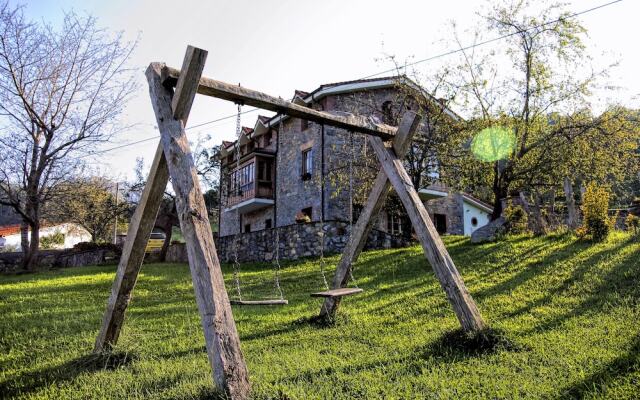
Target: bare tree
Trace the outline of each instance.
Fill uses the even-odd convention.
[[[121,33],[114,35],[98,27],[94,17],[80,16],[72,12],[66,14],[59,29],[26,20],[22,7],[12,7],[6,2],[0,2],[0,155],[0,203],[12,207],[21,217],[30,230],[30,244],[25,248],[24,267],[31,270],[36,264],[39,245],[39,232],[43,208],[64,180],[79,171],[82,164],[81,155],[91,152],[97,145],[110,139],[120,128],[118,118],[136,87],[132,71],[124,65],[136,44],[124,41]]]

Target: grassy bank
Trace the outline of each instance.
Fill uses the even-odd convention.
[[[233,308],[256,398],[310,399],[333,398],[471,398],[640,398],[640,287],[640,242],[618,233],[602,244],[590,245],[565,234],[543,238],[515,237],[503,243],[474,246],[462,237],[449,237],[445,241],[485,319],[503,335],[505,346],[480,351],[461,347],[453,334],[459,325],[419,248],[365,252],[356,266],[355,278],[365,293],[344,300],[341,317],[333,327],[320,327],[308,322],[319,310],[321,302],[308,296],[323,287],[316,259],[285,264],[281,284],[291,305],[279,308]],[[186,399],[211,397],[211,378],[187,265],[144,265],[115,356],[107,360],[89,357],[110,289],[115,267],[75,268],[31,275],[0,277],[0,396],[32,398],[171,398]],[[242,273],[244,298],[259,297],[273,293],[271,267],[244,264]],[[233,291],[230,267],[225,267],[229,293]]]

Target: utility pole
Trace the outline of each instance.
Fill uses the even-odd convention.
[[[114,229],[113,243],[117,245],[117,233],[118,217],[118,213],[116,212],[115,216]],[[116,189],[115,196],[116,210],[118,210],[118,204],[119,186],[119,182],[116,182]]]

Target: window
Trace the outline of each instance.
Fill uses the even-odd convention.
[[[262,147],[264,148],[268,147],[271,143],[272,137],[272,133],[273,132],[269,131],[267,133],[263,135],[262,142]]]
[[[402,234],[402,221],[399,215],[394,213],[388,213],[387,218],[387,229],[388,233],[396,235]]]
[[[447,231],[447,222],[446,215],[442,214],[434,214],[434,223],[436,230],[439,234],[445,234]]]
[[[272,163],[269,161],[258,161],[258,180],[261,181],[266,181],[270,182],[272,179]]]
[[[476,217],[472,217],[471,219],[471,223],[473,227],[476,227],[478,225],[478,221]]]
[[[295,218],[297,223],[307,223],[312,221],[312,207],[308,207],[301,210],[301,211],[296,214],[296,218]]]
[[[313,161],[313,152],[312,148],[308,148],[302,152],[302,168],[301,175],[303,180],[307,180],[311,178],[312,173]]]
[[[382,113],[383,123],[391,125],[395,125],[393,109],[393,105],[391,101],[385,101],[382,105]]]
[[[253,190],[254,179],[255,171],[255,164],[252,162],[231,173],[230,186],[230,190],[232,195],[241,196],[246,192]]]
[[[250,233],[251,231],[251,225],[249,224],[245,224],[244,227],[244,233]]]
[[[265,225],[265,229],[269,229],[272,228],[272,220],[270,219],[266,219],[264,225]]]

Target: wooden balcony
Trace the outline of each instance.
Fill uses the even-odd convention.
[[[237,209],[242,213],[253,211],[262,208],[270,206],[274,204],[274,188],[275,172],[273,155],[255,155],[244,161],[241,165],[230,172],[229,189],[229,195],[226,200],[226,211]]]
[[[254,182],[242,186],[237,194],[228,197],[226,211],[229,211],[239,209],[241,213],[245,213],[274,205],[274,193],[273,182],[263,181],[265,182],[258,182],[257,189]]]

